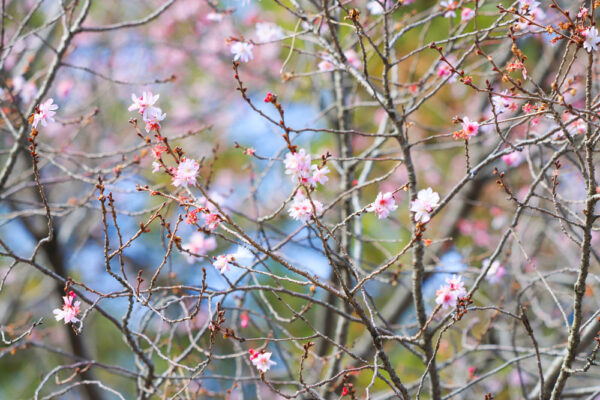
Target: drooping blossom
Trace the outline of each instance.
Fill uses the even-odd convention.
[[[294,199],[288,210],[288,212],[293,219],[298,220],[302,222],[306,222],[314,215],[320,215],[323,211],[323,207],[322,203],[316,200],[311,201],[311,200],[300,194],[297,194]],[[312,208],[314,203],[314,209]]]
[[[179,187],[179,186],[186,187],[189,185],[195,185],[199,167],[198,163],[192,159],[182,158],[182,159],[177,168],[173,177],[172,182],[174,186]]]
[[[440,199],[439,194],[435,192],[430,188],[422,190],[418,192],[416,199],[412,201],[410,207],[410,211],[415,213],[414,218],[416,222],[427,223],[430,219],[430,214],[434,208],[438,206]]]
[[[182,246],[183,249],[188,251],[197,255],[203,256],[208,254],[208,252],[215,250],[217,247],[216,239],[212,236],[208,237],[200,232],[195,232],[190,236],[190,241]],[[186,259],[191,265],[195,260],[195,256],[186,253]]]
[[[163,113],[161,109],[154,107],[149,107],[145,112],[143,117],[145,124],[145,128],[147,132],[157,131],[161,128],[160,121],[163,121],[166,117],[166,113]]]
[[[226,271],[228,271],[231,263],[234,261],[234,255],[232,254],[229,254],[225,255],[218,255],[216,258],[213,262],[214,267],[218,269],[221,273],[222,274]]]
[[[453,275],[452,277],[446,279],[446,285],[442,285],[436,292],[436,303],[442,306],[443,309],[451,308],[452,307],[456,307],[458,300],[463,297],[467,294],[464,284],[461,277],[457,275]]]
[[[592,27],[583,31],[582,34],[585,38],[583,45],[584,48],[587,52],[598,51],[598,44],[600,44],[600,38],[598,34],[596,27]]]
[[[470,21],[475,16],[475,12],[473,9],[465,7],[461,12],[461,22],[465,23],[466,22]]]
[[[312,183],[316,185],[317,184],[322,184],[326,183],[329,179],[327,175],[330,171],[328,167],[326,166],[322,166],[320,167],[316,165],[312,165],[311,168],[313,172],[312,175]]]
[[[511,152],[511,153],[501,156],[502,161],[503,161],[509,166],[515,167],[519,165],[521,162],[523,158],[521,152],[515,151]]]
[[[444,0],[440,2],[440,7],[441,5],[444,9],[444,14],[443,14],[445,18],[454,18],[456,15],[456,9],[458,6],[458,2],[453,0]]]
[[[47,126],[48,122],[55,122],[54,118],[53,118],[56,114],[55,110],[59,109],[57,104],[53,104],[53,99],[49,98],[38,106],[38,111],[34,115],[34,119],[32,125],[35,129],[41,121],[42,126]]]
[[[247,328],[249,323],[249,317],[247,312],[245,311],[241,313],[240,318],[240,327],[243,328]]]
[[[486,275],[487,281],[492,284],[496,284],[500,282],[505,275],[506,271],[502,264],[496,259],[491,265]],[[485,259],[482,264],[482,268],[484,269],[488,267],[490,262],[489,259]]]
[[[283,32],[280,26],[273,23],[267,22],[256,23],[256,35],[258,42],[262,43],[275,41],[281,39],[283,36]]]
[[[252,363],[257,369],[263,373],[267,372],[270,369],[272,365],[276,365],[276,363],[270,359],[273,353],[267,352],[259,353],[252,349],[249,350],[250,355],[250,359]]]
[[[380,191],[377,196],[375,201],[368,207],[367,207],[366,211],[371,212],[375,212],[378,216],[379,219],[387,218],[392,211],[396,210],[398,206],[396,205],[394,197],[392,192],[388,192],[384,193]]]
[[[80,309],[80,301],[74,301],[75,297],[75,293],[70,290],[67,296],[63,296],[63,301],[64,303],[61,309],[54,309],[53,312],[55,316],[56,321],[64,320],[65,324],[72,322],[79,322],[78,316]]]
[[[252,52],[254,45],[251,43],[237,41],[231,46],[230,51],[234,56],[233,61],[240,61],[246,63],[254,58]]]

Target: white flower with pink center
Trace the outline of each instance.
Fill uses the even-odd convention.
[[[446,279],[446,285],[442,285],[436,292],[436,303],[444,309],[455,307],[459,299],[464,297],[467,293],[463,282],[461,277],[457,275],[453,275],[452,277]]]
[[[237,41],[231,46],[230,51],[234,56],[233,61],[240,61],[246,63],[254,58],[252,52],[254,45],[250,43]]]
[[[272,366],[277,364],[271,360],[272,353],[268,352],[260,353],[254,351],[254,350],[250,349],[250,358],[252,363],[257,369],[263,373],[268,371]]]
[[[301,179],[306,179],[311,178],[311,172],[310,174],[311,164],[311,158],[310,154],[306,154],[306,152],[303,148],[293,153],[288,153],[284,161],[285,169],[286,167],[285,173],[291,176],[293,180]]]
[[[466,7],[462,9],[461,16],[461,22],[465,23],[466,22],[470,21],[475,16],[475,12],[473,9]]]
[[[172,180],[173,185],[177,187],[181,186],[186,187],[189,185],[195,185],[199,167],[198,163],[192,159],[183,158],[179,164],[176,170]]]
[[[306,198],[303,195],[297,194],[294,199],[288,210],[288,212],[293,219],[298,220],[303,222],[307,222],[313,215],[320,215],[323,211],[323,207],[322,203],[316,200],[311,201],[310,199]]]
[[[225,255],[221,255],[217,256],[215,261],[213,261],[213,263],[214,267],[218,269],[222,274],[229,270],[230,265],[234,260],[234,255],[232,254],[229,254]]]
[[[186,254],[187,261],[191,264],[196,260],[194,255],[203,256],[207,255],[211,251],[215,250],[217,247],[216,239],[213,236],[207,237],[202,233],[200,232],[195,232],[190,236],[190,241],[182,246],[183,249],[188,251],[195,255]]]
[[[151,107],[147,109],[144,114],[143,117],[145,124],[145,128],[147,132],[157,131],[161,128],[160,121],[163,121],[166,117],[166,113],[163,113],[161,109],[155,107]]]
[[[598,51],[598,44],[600,44],[600,39],[597,28],[591,27],[582,32],[582,34],[585,38],[583,45],[584,48],[587,52]]]
[[[433,210],[433,209],[439,205],[440,198],[438,193],[434,192],[431,188],[427,188],[422,190],[418,192],[416,199],[412,201],[410,207],[410,211],[415,213],[414,218],[416,222],[420,222],[425,223],[430,220],[430,214]]]
[[[316,165],[312,165],[311,169],[312,169],[313,173],[312,174],[312,182],[315,184],[322,184],[326,183],[329,179],[327,175],[330,171],[328,167],[324,166],[320,167]]]
[[[64,320],[65,324],[72,322],[79,322],[78,316],[80,309],[80,301],[74,301],[75,297],[75,292],[71,291],[66,295],[68,296],[63,296],[63,301],[64,303],[61,309],[57,309],[53,310],[55,317],[56,321]]]
[[[131,94],[131,98],[133,102],[128,109],[130,111],[138,111],[139,114],[144,116],[145,120],[145,115],[148,110],[152,108],[156,108],[154,105],[158,100],[160,96],[159,94],[155,95],[150,91],[146,92],[143,92],[141,97],[139,97],[133,93]]]
[[[366,211],[371,212],[375,212],[378,216],[379,219],[387,218],[390,213],[398,208],[393,197],[393,193],[389,192],[383,193],[384,192],[379,192],[374,202],[366,208]]]
[[[54,118],[53,118],[56,113],[57,112],[53,111],[58,109],[58,105],[52,103],[54,99],[50,98],[36,108],[39,110],[34,114],[34,120],[32,124],[33,128],[37,128],[37,125],[41,122],[42,126],[47,126],[48,122],[55,122]]]

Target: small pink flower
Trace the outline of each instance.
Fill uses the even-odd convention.
[[[326,183],[329,179],[327,175],[330,171],[328,167],[326,166],[319,167],[316,165],[312,165],[311,169],[313,170],[312,178],[312,182],[315,184],[322,184]]]
[[[501,282],[502,278],[506,275],[506,271],[503,265],[496,259],[491,265],[486,275],[486,278],[489,283],[494,284]],[[482,264],[482,266],[485,270],[489,265],[489,259],[485,259]]]
[[[162,166],[159,162],[154,161],[152,162],[153,170],[152,168],[152,173],[155,173],[159,171]]]
[[[266,103],[270,103],[275,101],[277,97],[277,96],[270,92],[269,91],[264,99],[265,104]]]
[[[368,207],[367,207],[366,211],[371,212],[375,212],[380,220],[388,217],[388,215],[398,207],[395,202],[393,195],[393,193],[389,192],[384,193],[380,191],[377,196],[375,201]]]
[[[256,152],[256,150],[254,148],[250,147],[246,149],[245,148],[244,153],[245,155],[254,156]]]
[[[479,130],[479,123],[475,121],[470,121],[470,120],[466,115],[464,118],[463,116],[462,128],[463,136],[465,139],[469,139],[473,136],[477,135]]]
[[[240,324],[241,328],[247,328],[249,323],[249,318],[248,313],[244,311],[244,312],[241,313],[240,318]]]
[[[191,225],[196,224],[198,219],[197,214],[199,210],[200,209],[196,209],[189,211],[186,215],[185,222],[186,224]]]
[[[203,233],[199,232],[194,232],[191,237],[189,242],[182,246],[183,249],[200,256],[204,256],[209,252],[215,250],[217,247],[216,239],[213,237],[206,237]],[[186,254],[187,261],[191,264],[195,261],[195,255]]]
[[[501,156],[502,161],[503,161],[509,166],[514,166],[514,167],[518,166],[521,162],[523,158],[521,153],[517,151],[515,151],[508,154]]]
[[[37,128],[37,125],[41,122],[42,126],[46,127],[49,122],[55,122],[54,118],[53,118],[56,113],[57,112],[53,111],[58,109],[58,105],[52,103],[54,99],[50,98],[38,106],[38,112],[34,114],[34,120],[32,124],[33,128]]]
[[[444,0],[440,2],[440,6],[444,7],[444,17],[447,18],[454,18],[456,15],[456,9],[458,5],[457,1],[451,0]]]
[[[306,154],[306,152],[303,148],[293,153],[288,153],[285,158],[284,163],[286,169],[285,172],[287,175],[291,175],[292,180],[312,178],[310,173],[311,165],[311,158],[310,154]]]
[[[157,131],[161,128],[160,121],[163,121],[166,117],[166,113],[162,113],[162,110],[159,108],[152,107],[148,108],[144,114],[145,128],[147,132]]]
[[[254,58],[252,52],[254,45],[250,43],[237,41],[231,46],[230,51],[234,56],[233,61],[240,61],[246,63]]]
[[[463,23],[466,22],[470,21],[475,16],[475,12],[473,9],[465,7],[462,11],[461,14],[461,20]]]
[[[192,159],[183,158],[179,164],[176,171],[172,181],[173,185],[177,187],[181,186],[186,187],[189,185],[195,185],[199,167],[198,163]]]
[[[410,211],[415,213],[414,218],[416,222],[427,223],[430,219],[430,214],[434,208],[438,206],[440,199],[439,194],[435,192],[430,188],[419,191],[416,199],[412,201],[410,207]]]
[[[253,352],[250,357],[252,364],[260,371],[263,373],[268,371],[272,365],[276,365],[276,363],[270,359],[273,353],[267,352],[261,353]]]
[[[442,285],[436,292],[436,303],[442,306],[443,309],[451,308],[456,306],[459,299],[464,297],[467,293],[467,292],[462,281],[462,278],[456,275],[451,276],[453,277],[446,279],[446,285]]]
[[[218,214],[214,213],[209,213],[204,216],[204,220],[205,228],[211,231],[213,231],[217,226],[220,223],[221,219]]]
[[[62,297],[64,302],[62,309],[57,309],[53,310],[55,317],[56,321],[64,320],[65,324],[72,322],[79,322],[77,316],[80,310],[80,301],[72,302],[75,298],[75,293],[71,290],[67,295]]]
[[[234,257],[231,253],[227,255],[219,255],[217,256],[215,261],[213,261],[213,265],[222,273],[220,274],[224,274],[224,272],[229,270],[230,264],[234,261]]]
[[[162,154],[163,153],[167,151],[167,147],[164,144],[160,143],[154,146],[152,150],[153,155],[156,159],[160,159]]]
[[[157,108],[152,106],[156,103],[160,96],[159,94],[155,95],[150,91],[146,92],[142,92],[142,96],[138,97],[133,93],[131,94],[131,98],[133,102],[128,109],[129,111],[133,111],[137,110],[140,115],[144,115],[143,116],[144,121],[147,117],[147,113],[152,109],[156,109]]]

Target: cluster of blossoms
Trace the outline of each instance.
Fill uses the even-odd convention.
[[[462,118],[462,122],[461,124],[462,130],[453,132],[455,139],[461,139],[469,140],[472,136],[476,136],[479,131],[479,123],[475,121],[472,121],[466,116]]]
[[[161,95],[155,95],[150,91],[141,93],[143,95],[139,97],[133,93],[130,95],[133,102],[128,109],[130,111],[137,111],[142,117],[145,123],[145,128],[148,133],[153,130],[157,131],[161,128],[160,121],[164,120],[166,116],[159,107],[154,106]]]
[[[438,193],[433,191],[430,187],[422,190],[418,192],[416,199],[411,202],[410,207],[410,211],[415,213],[414,218],[416,222],[427,223],[430,219],[430,214],[433,210],[433,209],[439,205],[440,198]]]
[[[74,291],[69,291],[67,295],[63,297],[64,304],[61,309],[54,309],[53,312],[55,316],[56,321],[64,320],[65,324],[72,322],[78,322],[79,320],[77,317],[80,311],[80,301],[74,301],[75,297],[76,297]]]
[[[230,269],[230,265],[235,259],[233,254],[229,254],[225,255],[218,255],[213,263],[214,267],[218,269],[222,274]]]
[[[324,208],[322,203],[318,201],[313,199],[312,201],[299,192],[294,198],[293,201],[288,210],[288,212],[293,219],[298,220],[302,222],[306,222],[313,216],[317,216],[323,212]],[[314,203],[314,209],[312,208]]]
[[[276,362],[271,360],[272,353],[268,352],[258,352],[253,349],[249,349],[250,358],[251,362],[257,369],[263,373],[269,370],[272,365],[276,365]]]
[[[506,90],[497,95],[492,96],[492,101],[496,113],[499,114],[507,112],[513,112],[518,109],[518,105],[516,101],[510,97],[510,93]]]
[[[366,208],[366,211],[371,212],[375,212],[380,220],[388,217],[390,213],[397,209],[398,207],[393,196],[393,192],[389,192],[383,193],[384,192],[379,192],[374,202]]]
[[[199,164],[193,159],[188,159],[184,157],[179,163],[176,169],[173,169],[173,177],[172,184],[177,187],[181,186],[186,187],[189,185],[195,185],[198,172],[199,168]]]
[[[312,160],[311,155],[306,153],[305,149],[301,149],[295,152],[291,152],[287,154],[284,163],[286,168],[285,173],[291,176],[292,180],[297,181],[304,185],[315,186],[318,184],[323,184],[328,181],[327,175],[330,171],[328,167],[326,166],[311,165]]]
[[[464,297],[467,293],[463,282],[461,277],[457,275],[453,275],[452,277],[446,279],[446,285],[442,285],[436,292],[436,303],[442,306],[443,310],[452,307],[456,307],[458,300]]]
[[[55,110],[59,109],[57,104],[53,104],[53,100],[54,99],[50,98],[41,104],[37,108],[37,112],[34,114],[33,119],[32,126],[37,129],[38,124],[41,123],[43,127],[47,126],[48,122],[55,122],[54,118],[53,118],[56,114]]]

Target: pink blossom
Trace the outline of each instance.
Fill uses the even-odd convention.
[[[412,201],[410,207],[410,211],[415,213],[414,217],[415,221],[425,223],[430,220],[430,214],[434,208],[438,206],[440,199],[439,194],[435,192],[430,188],[422,190],[418,192],[416,199]]]
[[[344,56],[345,56],[348,63],[356,69],[360,69],[362,68],[362,64],[359,58],[357,53],[352,49],[351,49],[344,52]]]
[[[250,43],[237,41],[231,46],[230,51],[234,56],[233,61],[240,61],[246,63],[254,58],[252,52],[254,45]]]
[[[323,211],[323,207],[322,203],[316,200],[310,201],[310,199],[306,198],[303,195],[297,194],[294,199],[288,210],[288,212],[293,219],[303,221],[301,222],[306,222],[314,215],[320,215]],[[312,208],[314,203],[314,209]]]
[[[256,35],[259,43],[263,43],[275,41],[280,40],[283,36],[283,32],[281,28],[277,25],[273,23],[268,22],[256,23]]]
[[[217,226],[221,220],[221,219],[218,214],[214,213],[209,213],[204,216],[204,218],[205,228],[211,231],[213,231]]]
[[[583,46],[586,51],[591,53],[593,49],[593,51],[598,51],[598,44],[600,44],[600,38],[598,34],[598,30],[594,27],[591,27],[582,32],[582,35],[585,39]]]
[[[173,185],[177,187],[181,186],[186,187],[189,185],[195,185],[199,167],[198,163],[192,159],[183,158],[179,164],[176,171],[172,181]]]
[[[446,285],[442,285],[436,292],[436,303],[443,306],[441,307],[444,309],[455,307],[459,299],[463,297],[467,294],[462,278],[456,275],[451,276],[453,277],[446,279]]]
[[[38,106],[38,111],[34,115],[34,120],[32,124],[33,128],[37,128],[37,124],[41,122],[42,126],[47,126],[48,122],[55,122],[53,117],[57,114],[53,111],[58,109],[58,105],[52,103],[54,99],[50,98]]]
[[[229,269],[230,264],[234,261],[234,257],[231,253],[227,255],[218,255],[213,263],[214,267],[218,269],[222,274],[226,271],[230,270]]]
[[[463,22],[467,22],[471,20],[475,16],[475,12],[473,9],[465,7],[462,11],[461,14],[461,21]]]
[[[380,220],[388,217],[388,215],[398,207],[395,202],[392,192],[388,192],[384,193],[380,191],[377,196],[375,201],[368,207],[367,207],[366,211],[371,212],[375,212]]]
[[[444,78],[449,77],[448,82],[448,83],[452,83],[457,81],[457,74],[452,70],[451,66],[447,63],[442,61],[437,68],[437,69],[436,73],[438,77]],[[454,64],[454,60],[449,57],[448,56],[448,61],[452,64]]]
[[[330,171],[328,167],[326,166],[319,167],[316,165],[312,165],[311,169],[313,170],[312,178],[312,182],[315,184],[322,184],[326,183],[329,179],[327,175]]]
[[[318,65],[318,69],[323,72],[326,72],[335,70],[335,65],[329,60],[322,60]]]
[[[440,6],[444,7],[444,14],[443,14],[445,18],[453,18],[456,16],[456,12],[455,12],[458,5],[457,1],[451,0],[444,0],[440,2]]]
[[[152,168],[152,173],[155,173],[159,171],[162,166],[159,162],[153,161],[152,164],[153,170]]]
[[[285,173],[291,176],[294,181],[299,179],[304,180],[311,178],[310,170],[311,166],[311,158],[310,154],[306,154],[306,152],[303,148],[293,153],[288,153],[284,161],[285,169],[286,167]]]
[[[270,360],[272,353],[268,352],[259,353],[250,348],[250,359],[252,363],[257,369],[263,373],[269,370],[272,365],[276,365],[275,361]]]
[[[54,309],[53,312],[55,316],[56,321],[64,320],[65,324],[72,322],[78,322],[79,320],[77,316],[80,310],[80,301],[72,302],[75,298],[75,293],[71,290],[67,295],[62,297],[64,302],[62,309]]]
[[[145,128],[148,133],[154,130],[157,131],[161,128],[160,122],[166,118],[166,113],[162,113],[162,109],[154,107],[149,107],[151,108],[147,108],[143,116],[145,123]]]
[[[479,123],[475,121],[470,121],[470,119],[466,116],[464,117],[463,118],[462,127],[464,138],[467,139],[471,138],[473,136],[477,135],[479,130]]]
[[[518,166],[521,162],[523,158],[521,153],[517,151],[514,151],[510,153],[502,156],[501,157],[502,161],[503,161],[509,166],[514,166],[514,167]]]
[[[167,151],[167,147],[164,144],[160,143],[154,146],[152,150],[153,155],[156,159],[160,159],[162,154],[163,153]]]
[[[186,224],[191,225],[196,224],[198,219],[197,214],[199,211],[199,209],[195,209],[190,211],[186,214],[185,222]]]
[[[249,323],[249,318],[248,313],[244,311],[244,312],[241,313],[240,318],[240,327],[243,328],[247,328]]]
[[[133,93],[131,94],[131,98],[133,102],[129,107],[128,110],[131,111],[137,110],[140,115],[143,115],[144,121],[146,118],[146,114],[149,109],[154,108],[154,104],[156,103],[160,96],[159,94],[155,95],[150,91],[146,92],[142,92],[142,96],[138,97]]]
[[[201,232],[194,232],[191,237],[189,242],[183,245],[182,248],[194,254],[194,255],[187,254],[186,255],[187,260],[191,265],[195,260],[195,255],[203,256],[209,252],[215,250],[217,247],[216,239],[213,236],[207,237]]]
[[[504,90],[500,95],[496,95],[492,96],[492,101],[494,105],[496,113],[499,114],[506,112],[513,111],[517,108],[516,102],[511,99],[508,90]]]

